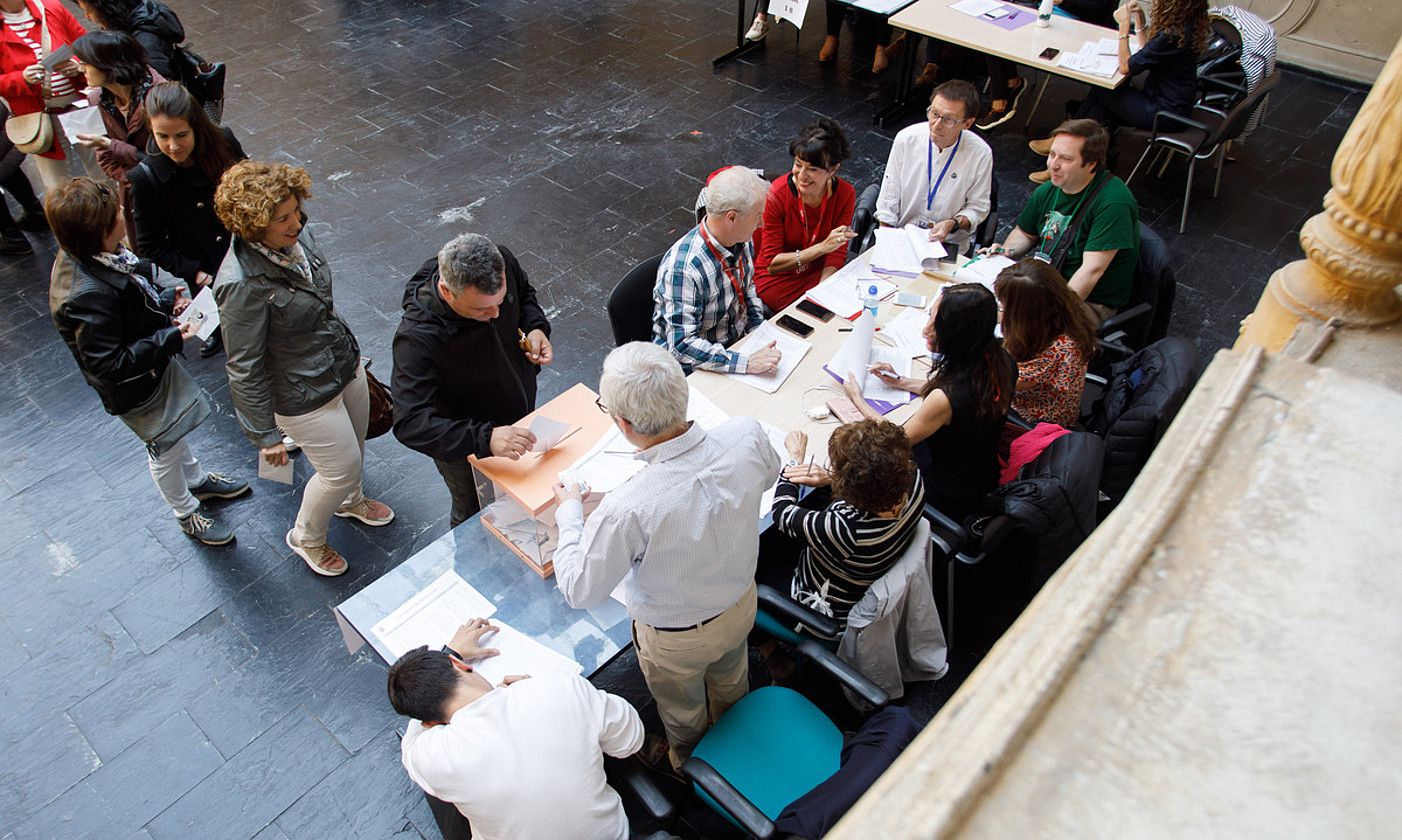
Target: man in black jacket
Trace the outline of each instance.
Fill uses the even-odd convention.
[[[452,495],[451,523],[454,527],[480,510],[467,456],[520,458],[535,441],[533,433],[512,424],[535,409],[537,371],[553,360],[548,321],[525,274],[513,254],[481,235],[466,233],[452,240],[408,281],[402,305],[404,312],[393,342],[394,434],[404,445],[433,457]]]

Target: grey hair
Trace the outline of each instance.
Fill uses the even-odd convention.
[[[752,169],[742,166],[731,166],[715,175],[703,190],[703,200],[708,213],[717,215],[730,211],[745,212],[765,201],[770,186]]]
[[[472,233],[463,233],[444,245],[438,255],[439,276],[454,294],[460,293],[469,285],[487,294],[494,294],[500,290],[504,282],[504,261],[498,248],[484,235]]]
[[[652,437],[686,422],[689,391],[685,376],[677,359],[666,349],[650,342],[634,341],[615,348],[604,360],[600,386],[601,399],[613,415],[628,420],[639,434]]]

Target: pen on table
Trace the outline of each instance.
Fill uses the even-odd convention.
[[[849,332],[853,331],[853,327],[839,327],[837,331],[840,332]]]

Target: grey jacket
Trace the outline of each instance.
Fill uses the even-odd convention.
[[[313,282],[309,283],[296,272],[276,265],[236,236],[217,274],[213,290],[220,313],[232,399],[241,425],[250,441],[262,449],[282,440],[273,413],[296,417],[314,410],[329,402],[353,379],[359,363],[359,347],[348,325],[333,308],[331,271],[308,227],[304,227],[298,239],[312,267]]]
[[[883,688],[893,700],[904,696],[904,682],[931,680],[943,677],[947,670],[947,647],[933,595],[931,573],[930,526],[922,519],[909,547],[896,564],[871,586],[849,614],[847,627],[836,654]],[[848,692],[848,699],[857,704],[857,698]]]

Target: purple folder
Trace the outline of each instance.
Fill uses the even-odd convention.
[[[874,399],[866,398],[866,403],[879,413],[883,415],[888,414],[905,403],[893,403]],[[840,383],[844,381],[843,376],[833,371],[826,364],[822,369]],[[904,402],[910,402],[909,398]]]
[[[1037,16],[1035,11],[1025,8],[1004,4],[1001,9],[1010,13],[1000,19],[989,21],[986,17],[982,19],[1008,31],[1016,30],[1033,22]]]

